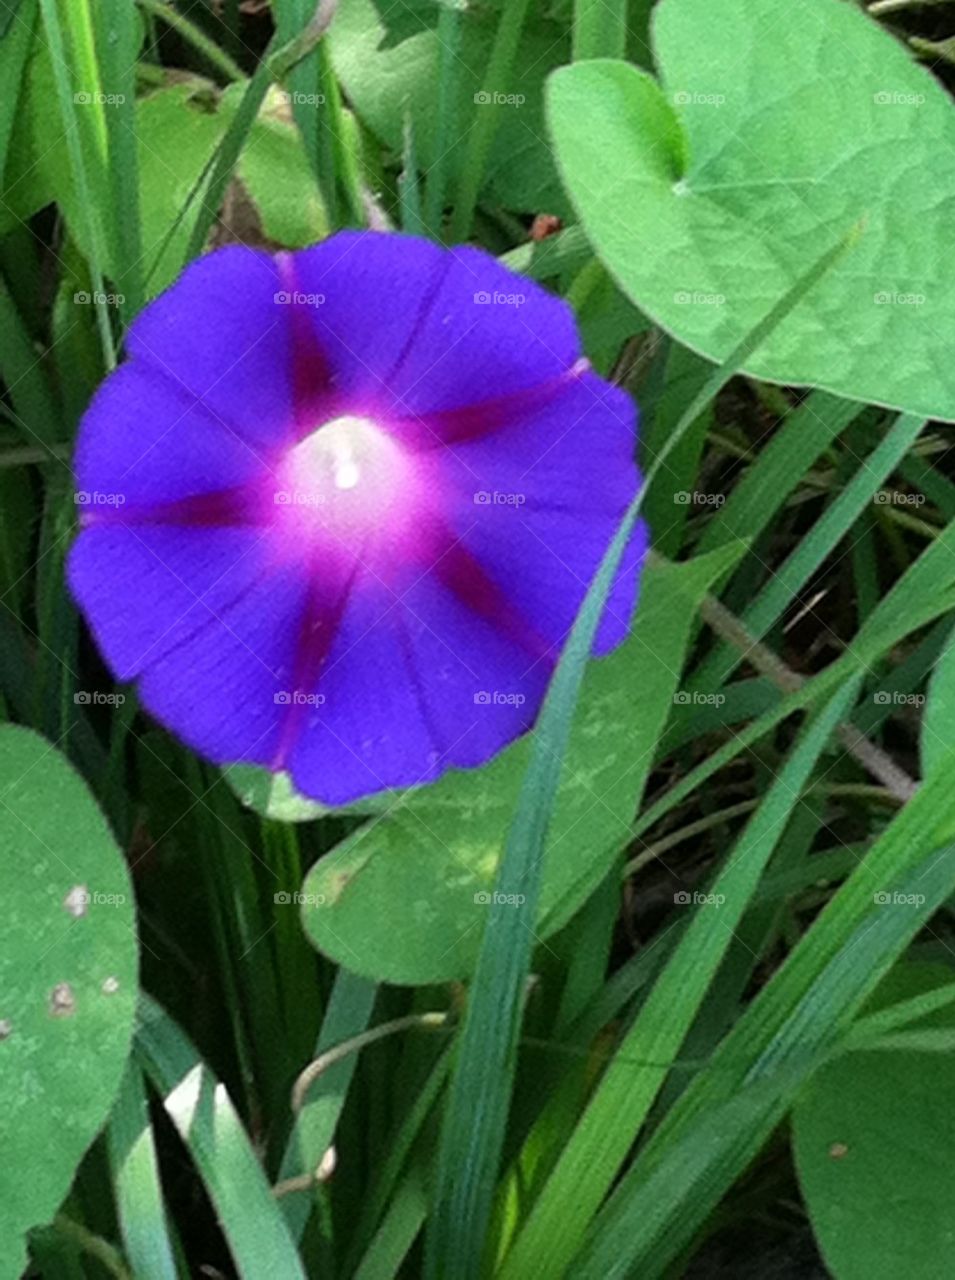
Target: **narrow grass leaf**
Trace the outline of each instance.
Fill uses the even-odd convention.
[[[509,109],[497,101],[497,95],[506,95],[512,78],[518,45],[529,5],[529,0],[506,0],[500,11],[500,19],[484,77],[475,121],[467,136],[464,161],[460,172],[454,203],[450,234],[451,242],[460,242],[468,238],[493,141],[500,119],[500,112]]]
[[[402,230],[411,235],[427,235],[427,229],[422,212],[420,185],[415,144],[413,118],[407,112],[404,127],[404,141],[402,159],[402,170],[398,180],[398,185],[401,209],[401,222]]]
[[[728,950],[768,862],[835,727],[848,711],[858,687],[858,679],[841,688],[811,723],[733,848],[705,900],[697,909],[670,962],[658,980],[606,1072],[502,1270],[502,1280],[513,1280],[532,1269],[543,1277],[560,1275],[563,1263],[571,1257],[636,1138]],[[659,1065],[643,1067],[633,1065],[642,1058]]]
[[[391,1280],[400,1275],[408,1253],[423,1225],[428,1211],[428,1198],[420,1168],[414,1166],[391,1200],[387,1214],[354,1275],[354,1280]]]
[[[575,0],[573,14],[573,34],[572,55],[574,61],[598,58],[625,58],[628,24],[628,6],[626,0]]]
[[[827,272],[853,240],[851,236],[819,258],[712,375],[689,406],[648,473],[644,485],[625,516],[588,591],[557,666],[534,733],[532,755],[525,774],[513,823],[506,839],[492,904],[466,1011],[441,1142],[434,1213],[426,1251],[426,1275],[435,1278],[454,1273],[465,1280],[479,1271],[506,1125],[521,1021],[521,1005],[534,939],[524,919],[536,919],[543,849],[580,685],[607,594],[652,479],[705,406],[747,358]],[[522,895],[522,909],[511,908],[514,895]]]
[[[22,110],[20,94],[24,72],[33,44],[38,0],[22,0],[0,38],[0,179],[4,174],[7,151],[18,109]]]
[[[359,1057],[354,1054],[331,1066],[312,1088],[296,1120],[282,1159],[281,1179],[288,1179],[316,1170],[333,1140],[337,1123],[345,1104]],[[339,968],[316,1046],[316,1056],[337,1044],[353,1038],[365,1031],[374,1003],[377,989],[374,984]],[[313,1204],[312,1197],[299,1194],[282,1197],[281,1208],[289,1231],[296,1240],[301,1238]]]
[[[926,424],[926,420],[909,415],[899,415],[877,449],[862,461],[852,480],[774,574],[753,603],[744,612],[741,619],[747,630],[756,639],[761,639],[802,589],[811,576],[834,550],[871,503],[875,495],[909,450]],[[742,660],[742,655],[734,648],[725,644],[720,646],[702,667],[694,682],[694,688],[709,689],[717,687],[728,679]]]
[[[435,158],[426,175],[423,218],[429,234],[437,240],[442,238],[444,212],[447,198],[448,178],[452,155],[458,142],[458,131],[455,108],[458,97],[458,82],[461,72],[460,48],[461,44],[461,16],[456,0],[440,0],[436,36],[440,49],[438,64],[438,81],[435,104],[437,129],[434,152]]]
[[[104,94],[109,105],[105,111],[107,142],[112,261],[116,288],[123,300],[119,305],[124,322],[127,326],[143,305],[144,297],[139,181],[136,124],[136,53],[141,35],[141,27],[134,5],[115,5],[94,8],[96,49]]]
[[[122,1085],[111,1115],[108,1132],[108,1148],[120,1226],[127,1257],[135,1274],[155,1280],[178,1280],[173,1248],[169,1235],[157,1165],[155,1143],[139,1066],[132,1058],[128,1063]]]
[[[84,75],[87,83],[75,91],[71,71],[72,65],[57,0],[40,0],[46,38],[50,50],[53,73],[74,184],[83,212],[98,328],[106,367],[111,370],[117,362],[104,285],[104,265],[107,258],[102,230],[109,224],[104,205],[108,202],[109,184],[103,180],[106,142],[106,126],[102,114],[105,108],[92,46],[91,24],[87,0],[79,0],[71,14],[72,47],[78,58],[77,75]],[[85,125],[81,113],[87,106],[91,113]]]
[[[136,1057],[162,1099],[164,1107],[189,1150],[211,1200],[239,1276],[244,1280],[258,1280],[272,1274],[286,1280],[305,1280],[305,1274],[293,1242],[240,1119],[223,1084],[217,1081],[180,1029],[153,1001],[143,996],[135,1045]]]
[[[594,1228],[585,1253],[574,1262],[575,1274],[590,1280],[627,1276],[656,1277],[665,1273],[724,1194],[759,1151],[792,1102],[801,1084],[838,1044],[856,1014],[920,928],[947,898],[955,884],[955,844],[936,845],[938,832],[955,828],[955,797],[934,783],[909,803],[876,846],[882,863],[909,864],[897,879],[875,880],[901,899],[914,899],[905,909],[881,909],[874,903],[865,863],[807,933],[781,969],[759,995],[698,1077],[693,1081],[614,1194]],[[735,1117],[732,1140],[706,1146],[713,1116],[735,1099],[759,1102],[750,1113]],[[686,1174],[674,1185],[661,1187],[659,1176],[681,1148]],[[854,898],[861,881],[865,881],[863,911],[835,907]],[[801,981],[800,969],[812,969],[809,981]],[[842,915],[841,928],[833,929],[833,915]],[[913,829],[921,828],[921,838],[913,845]]]

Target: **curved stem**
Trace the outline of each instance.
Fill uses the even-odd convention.
[[[352,1053],[360,1050],[370,1044],[410,1028],[434,1029],[447,1026],[453,1020],[450,1011],[435,1011],[426,1013],[409,1015],[385,1022],[331,1048],[319,1056],[302,1071],[295,1082],[292,1092],[292,1109],[297,1112],[301,1109],[309,1089],[328,1069]]]

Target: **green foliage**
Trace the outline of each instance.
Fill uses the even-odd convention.
[[[7,912],[0,942],[0,1275],[75,1279],[219,1275],[585,1279],[772,1272],[774,1256],[814,1245],[834,1280],[948,1274],[954,1209],[949,1184],[955,1031],[955,481],[946,422],[955,421],[952,121],[943,6],[754,0],[350,0],[171,6],[164,1],[12,0],[0,18],[0,898]],[[64,589],[63,565],[76,522],[69,468],[79,419],[140,309],[193,259],[225,242],[294,249],[356,225],[476,243],[568,300],[591,365],[638,400],[642,489],[578,615],[534,730],[482,767],[333,810],[296,793],[289,776],[242,764],[209,770],[111,685]],[[612,655],[590,661],[592,634],[628,524],[642,517],[654,536],[629,639]]]
[[[862,220],[863,232],[847,257],[748,363],[750,373],[776,382],[823,386],[841,395],[955,421],[955,375],[945,353],[955,317],[955,300],[946,263],[955,175],[949,159],[955,128],[945,91],[872,21],[839,0],[780,6],[772,0],[660,0],[652,29],[660,80],[618,61],[585,62],[558,71],[549,85],[549,118],[560,170],[592,245],[632,300],[687,346],[719,360],[816,255]]]
[[[460,46],[452,63],[457,77],[445,119],[450,118],[450,169],[456,179],[463,153],[455,141],[473,123],[494,112],[499,121],[485,172],[491,198],[517,210],[566,213],[569,206],[556,176],[543,117],[543,86],[549,71],[567,60],[570,40],[567,26],[550,18],[539,18],[521,39],[514,62],[514,73],[505,88],[484,82],[499,15],[493,8],[475,7],[460,10]],[[413,123],[420,165],[429,171],[446,149],[438,147],[442,117],[434,109],[433,95],[442,46],[436,27],[443,4],[378,4],[373,0],[342,0],[331,34],[332,58],[344,87],[360,116],[393,151],[400,153],[404,118],[408,113]]]
[[[793,1148],[801,1185],[823,1253],[833,1274],[845,1280],[867,1277],[882,1280],[906,1270],[925,1279],[944,1276],[955,1208],[946,1171],[952,1138],[948,1102],[955,1094],[955,1068],[949,1055],[894,1048],[887,1037],[884,1046],[843,1054],[824,1066],[811,1078],[793,1110]],[[950,976],[942,966],[899,966],[893,985],[897,1001],[936,988]],[[952,1033],[953,1015],[951,1005],[916,1025],[929,1025]]]
[[[16,1279],[24,1266],[26,1229],[51,1220],[70,1186],[76,1165],[102,1125],[118,1088],[132,1032],[137,983],[137,955],[132,888],[123,859],[84,783],[53,745],[26,729],[6,724],[0,730],[0,895],[4,908],[3,946],[0,952],[0,1087],[4,1101],[2,1132],[4,1156],[0,1181],[0,1274]]]

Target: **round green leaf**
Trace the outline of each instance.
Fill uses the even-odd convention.
[[[25,728],[0,726],[0,900],[4,904],[3,944],[0,948],[0,1150],[0,1277],[19,1277],[24,1263],[24,1232],[51,1219],[66,1195],[76,1167],[104,1121],[118,1089],[131,1038],[136,998],[137,958],[132,890],[127,868],[104,819],[82,780],[55,747]]]
[[[768,381],[821,386],[844,396],[955,421],[955,367],[949,353],[955,322],[955,281],[949,263],[955,228],[955,115],[945,90],[872,20],[841,0],[807,0],[794,6],[774,0],[660,0],[652,29],[660,82],[622,61],[587,61],[556,71],[549,83],[549,121],[562,176],[592,245],[633,301],[685,345],[720,362],[821,255],[862,224],[854,245],[747,362],[747,372]]]
[[[818,1073],[794,1113],[794,1141],[797,1170],[816,1236],[836,1280],[894,1280],[902,1274],[925,1280],[948,1280],[955,1237],[955,1188],[951,1175],[951,1155],[955,1138],[955,1062],[948,1055],[874,1050],[847,1054]]]

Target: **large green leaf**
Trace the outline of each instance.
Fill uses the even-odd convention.
[[[23,1232],[51,1219],[67,1192],[77,1164],[105,1119],[120,1083],[132,1033],[137,982],[133,900],[128,870],[101,814],[78,775],[54,747],[27,729],[6,725],[0,728],[0,900],[4,906],[3,945],[0,949],[0,1150],[0,1277],[19,1277],[24,1261]]]
[[[955,113],[942,87],[875,23],[841,0],[809,0],[791,6],[766,0],[660,0],[652,28],[661,82],[620,61],[591,61],[560,69],[549,82],[549,121],[562,176],[594,248],[637,305],[689,347],[720,360],[827,243],[834,243],[861,219],[864,226],[854,246],[747,362],[747,371],[766,380],[824,387],[843,395],[955,421],[955,367],[948,352],[955,319],[955,285],[948,260],[955,226]]]
[[[793,1112],[795,1162],[815,1233],[831,1272],[839,1280],[889,1280],[906,1273],[924,1280],[941,1280],[951,1274],[951,1251],[955,1230],[955,1195],[950,1174],[952,1146],[955,1141],[955,1063],[950,1054],[929,1054],[907,1050],[875,1050],[842,1055],[815,1074]],[[951,1005],[933,1019],[936,1026],[953,1026]]]
[[[314,867],[305,882],[305,927],[319,948],[354,971],[395,983],[430,983],[467,975],[476,959],[501,850],[531,748],[527,739],[517,742],[481,770],[454,774],[397,804],[393,811],[352,835]],[[650,764],[653,746],[668,720],[696,608],[709,585],[736,560],[739,546],[681,565],[664,564],[646,569],[633,635],[616,653],[591,664],[587,672],[548,842],[537,932],[544,937],[565,923],[606,874],[615,852],[624,841]]]

